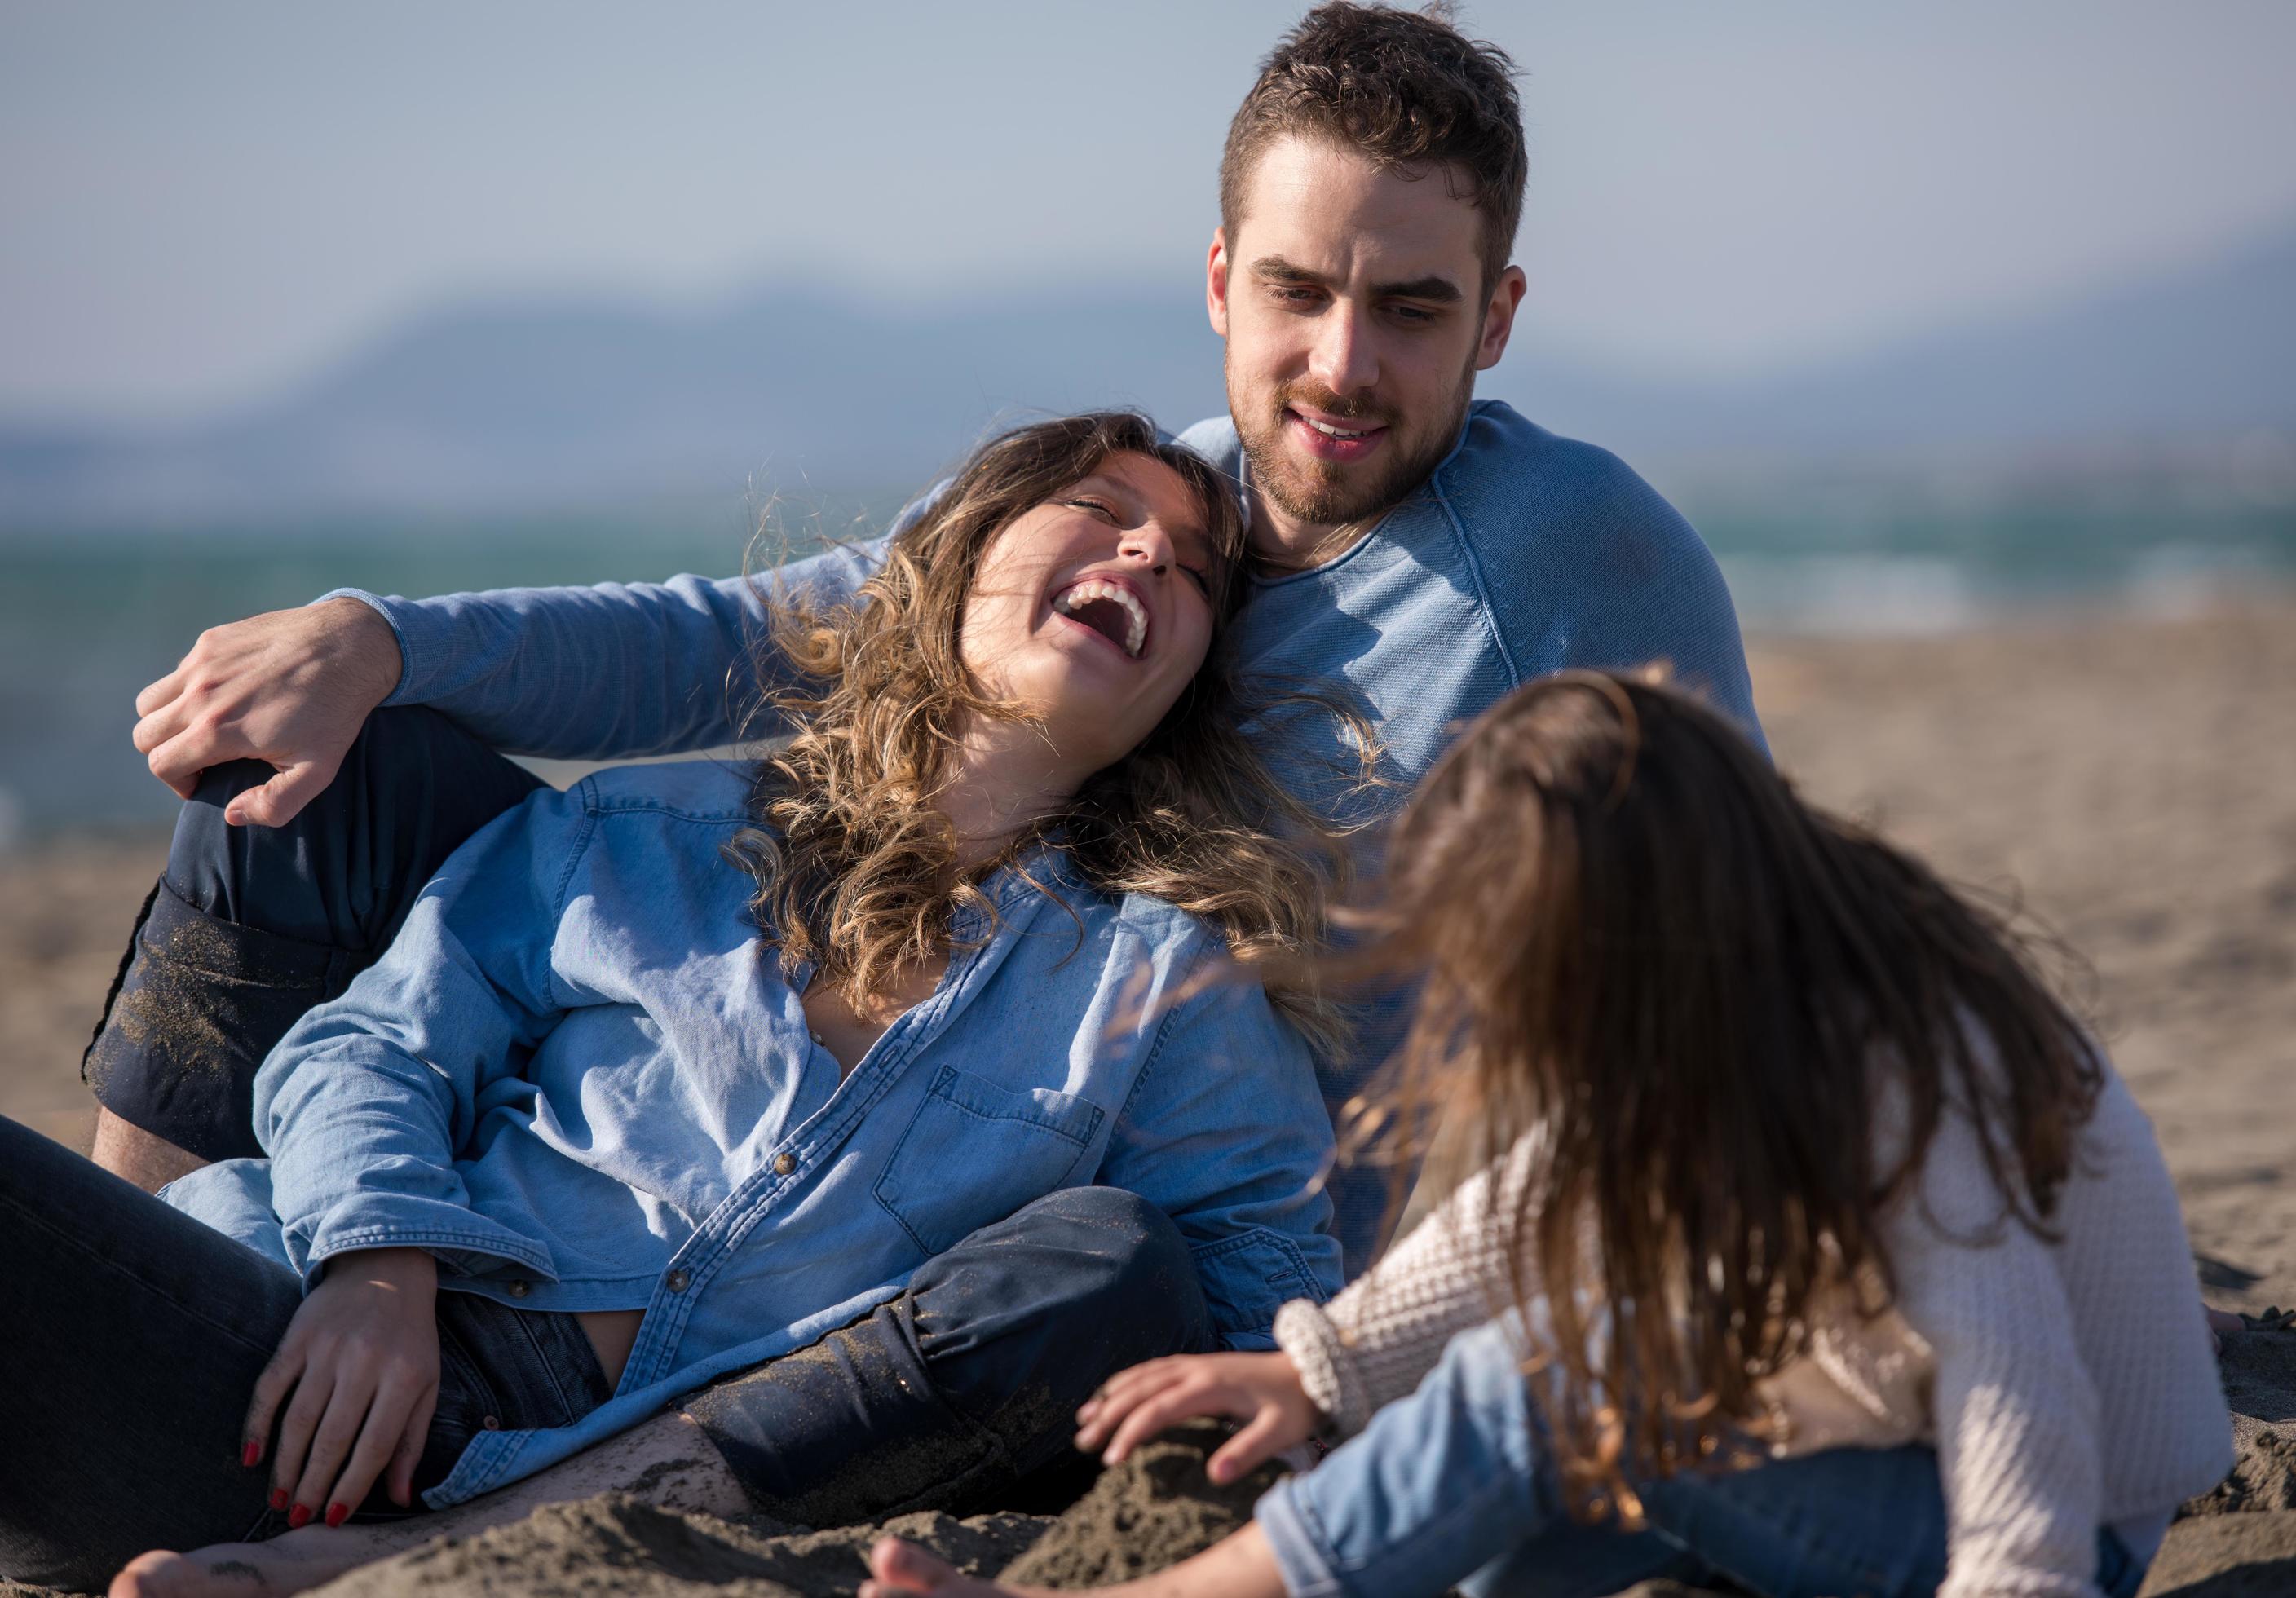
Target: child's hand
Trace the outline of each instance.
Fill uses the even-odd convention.
[[[1214,1483],[1231,1482],[1270,1457],[1310,1438],[1319,1428],[1324,1417],[1302,1389],[1296,1368],[1283,1352],[1173,1356],[1136,1365],[1113,1377],[1078,1413],[1078,1447],[1087,1451],[1103,1446],[1103,1463],[1119,1463],[1132,1449],[1176,1422],[1196,1415],[1218,1415],[1243,1422],[1242,1429],[1211,1456],[1207,1471]]]
[[[293,1508],[290,1524],[296,1528],[322,1514],[335,1526],[357,1509],[388,1467],[390,1496],[402,1506],[411,1503],[413,1474],[422,1452],[439,1396],[439,1348],[435,1310],[436,1266],[432,1256],[416,1248],[357,1250],[336,1256],[295,1315],[270,1364],[258,1380],[245,1423],[242,1461],[254,1466],[278,1416],[279,1438],[272,1471],[275,1508]]]

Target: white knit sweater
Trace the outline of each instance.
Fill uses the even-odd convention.
[[[1887,1218],[1885,1234],[1898,1281],[1895,1307],[1874,1320],[1816,1312],[1813,1350],[1764,1386],[1780,1455],[1923,1441],[1937,1446],[1948,1516],[1948,1597],[2093,1598],[2098,1527],[2161,1528],[2179,1503],[2214,1486],[2232,1463],[2229,1422],[2178,1206],[2149,1122],[2109,1067],[2106,1085],[2052,1222],[2062,1239],[2052,1244],[2004,1217],[1969,1118],[1948,1110],[1924,1160],[1917,1189]],[[1296,1300],[1280,1311],[1275,1332],[1315,1400],[1342,1433],[1359,1430],[1375,1409],[1412,1391],[1455,1334],[1491,1318],[1509,1295],[1487,1171],[1473,1178],[1328,1307]],[[1501,1214],[1513,1213],[1538,1156],[1534,1135],[1496,1169]]]

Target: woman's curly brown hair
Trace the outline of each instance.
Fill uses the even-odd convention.
[[[951,914],[960,905],[994,914],[980,884],[996,867],[1021,865],[1038,848],[1058,848],[1097,890],[1160,897],[1211,922],[1240,963],[1297,955],[1318,943],[1338,851],[1331,824],[1285,791],[1239,726],[1250,706],[1234,684],[1222,639],[1242,596],[1243,518],[1233,485],[1193,451],[1162,442],[1144,417],[1116,411],[1025,425],[980,446],[914,523],[890,540],[882,564],[850,603],[823,610],[785,594],[769,594],[767,647],[796,669],[800,684],[773,701],[795,734],[758,763],[750,805],[758,824],[742,832],[728,853],[758,881],[750,911],[786,971],[806,963],[856,1003],[949,947]],[[992,861],[959,871],[955,834],[933,804],[951,775],[949,755],[972,717],[1029,721],[1026,709],[989,698],[961,660],[959,637],[966,602],[987,546],[1010,521],[1074,485],[1118,452],[1149,456],[1175,471],[1197,502],[1207,529],[1213,635],[1203,667],[1158,725],[1128,756],[1089,777],[1070,802],[1026,827]],[[1270,996],[1316,1039],[1331,1041],[1334,1014],[1302,980],[1275,985]],[[1371,737],[1360,719],[1316,701],[1345,721],[1368,766]]]

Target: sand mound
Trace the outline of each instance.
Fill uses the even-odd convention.
[[[707,1592],[723,1598],[816,1598],[853,1593],[865,1575],[865,1552],[882,1530],[931,1548],[972,1575],[993,1574],[1041,1537],[1049,1522],[1039,1517],[994,1514],[963,1521],[931,1513],[904,1516],[878,1527],[775,1534],[703,1516],[666,1511],[623,1496],[611,1496],[544,1508],[522,1521],[460,1541],[442,1541],[357,1571],[317,1590],[332,1598],[415,1598],[419,1595],[497,1594],[526,1598],[681,1598]]]
[[[1224,1429],[1191,1422],[1137,1451],[1120,1467],[1103,1472],[1085,1497],[1057,1519],[1039,1540],[1002,1573],[1008,1580],[1065,1588],[1100,1587],[1153,1572],[1213,1545],[1250,1520],[1253,1504],[1282,1471],[1269,1465],[1226,1487],[1211,1484],[1204,1470],[1209,1453],[1226,1436]]]
[[[2141,1591],[2140,1598],[2284,1598],[2296,1591],[2296,1512],[2284,1511],[2186,1520],[2173,1528]]]
[[[2250,1330],[2228,1335],[2221,1369],[2233,1416],[2237,1457],[2234,1471],[2215,1492],[2189,1507],[2188,1512],[2205,1515],[2253,1512],[2296,1511],[2296,1330]],[[2296,1578],[2292,1578],[2287,1590],[2296,1593]]]

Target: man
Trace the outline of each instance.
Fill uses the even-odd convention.
[[[1559,668],[1665,661],[1757,732],[1735,617],[1720,575],[1697,535],[1646,485],[1607,453],[1550,435],[1500,403],[1472,400],[1474,375],[1503,356],[1526,284],[1511,255],[1528,168],[1509,60],[1435,19],[1342,3],[1318,7],[1275,51],[1232,123],[1221,168],[1221,223],[1206,258],[1206,307],[1225,343],[1229,415],[1192,428],[1184,439],[1236,475],[1249,501],[1257,573],[1234,636],[1245,671],[1314,684],[1351,699],[1378,727],[1386,796],[1416,783],[1456,727],[1528,678]],[[211,1154],[165,1136],[170,1124],[234,1131],[221,1094],[169,1122],[193,1065],[171,1063],[152,1016],[193,1010],[258,1060],[272,1037],[372,955],[435,860],[532,782],[472,743],[562,757],[630,756],[720,744],[737,731],[725,685],[746,681],[758,611],[750,586],[683,578],[661,586],[511,592],[414,602],[348,594],[216,630],[139,700],[135,738],[155,773],[193,802],[87,1069],[105,1108],[98,1158],[146,1183]],[[701,1507],[740,1507],[742,1489],[724,1463],[772,1453],[743,1392],[773,1385],[771,1365],[653,1423],[464,1512],[507,1517],[535,1503],[622,1485],[673,1457]],[[1340,1232],[1358,1270],[1374,1245],[1384,1196],[1375,1171],[1337,1185]],[[1349,1058],[1324,1062],[1334,1106],[1362,1086],[1396,1018],[1375,1017]],[[866,551],[835,553],[783,574],[824,594],[848,591],[866,573]],[[1331,791],[1316,750],[1292,751],[1301,789],[1361,809],[1362,795]],[[430,705],[456,725],[433,721],[362,729],[376,706]]]

